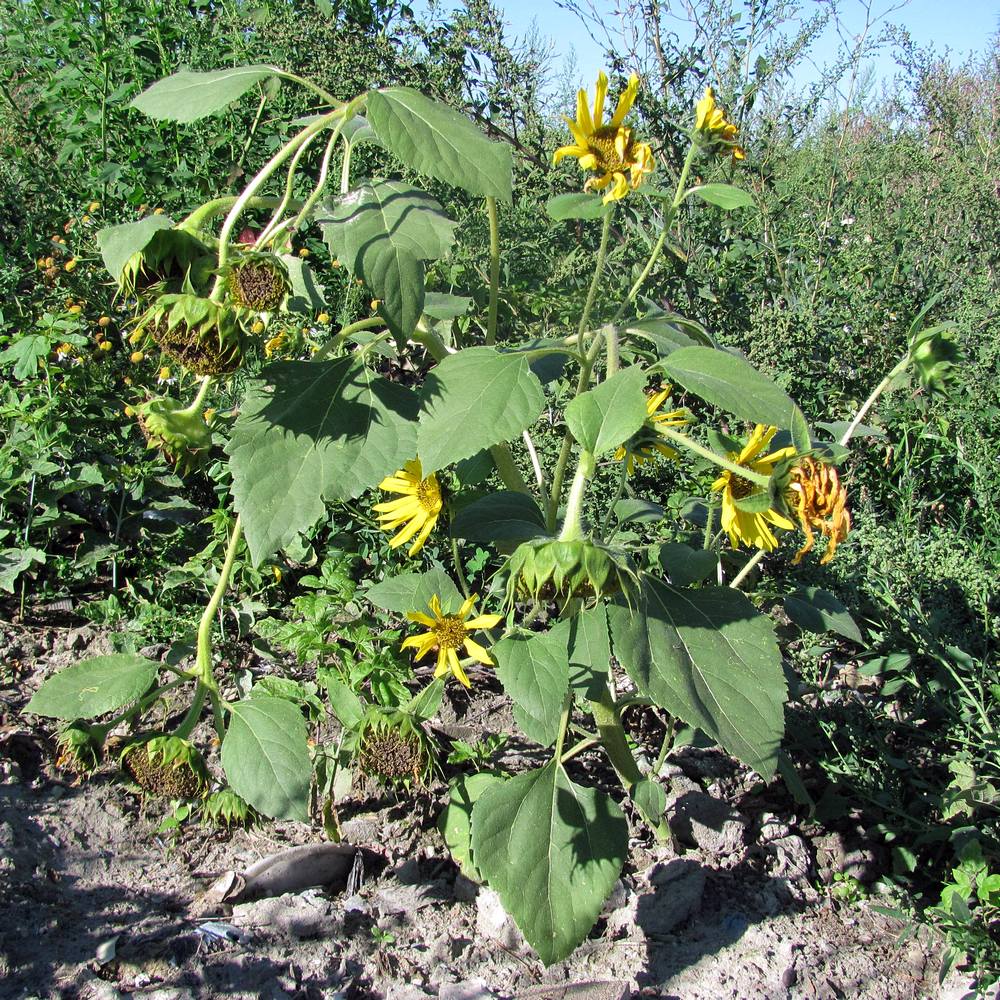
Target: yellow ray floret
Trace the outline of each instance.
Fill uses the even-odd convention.
[[[736,125],[727,120],[724,112],[716,103],[713,88],[707,86],[704,95],[696,104],[696,129],[716,141],[720,143],[720,152],[729,152],[734,160],[745,160],[745,151],[736,141],[738,130]]]
[[[578,91],[576,121],[566,118],[574,143],[557,149],[554,154],[554,164],[568,156],[577,158],[581,169],[596,173],[585,182],[584,190],[608,190],[603,199],[604,203],[623,198],[631,190],[636,190],[655,166],[650,145],[635,141],[632,130],[621,124],[633,105],[638,92],[639,78],[634,73],[620,97],[613,117],[605,124],[604,109],[608,88],[608,77],[602,71],[598,77],[592,111],[585,90]]]
[[[727,533],[734,548],[739,548],[741,542],[769,552],[777,547],[777,541],[771,526],[789,530],[795,528],[794,523],[781,513],[771,508],[760,511],[748,511],[738,506],[736,502],[760,493],[766,488],[725,469],[713,484],[712,489],[722,493],[722,527]],[[766,476],[771,476],[777,463],[795,454],[795,449],[790,446],[762,455],[777,431],[775,427],[757,425],[742,451],[729,453],[729,459],[749,471]]]
[[[418,458],[405,463],[404,468],[380,482],[379,489],[400,495],[396,499],[375,504],[373,508],[377,513],[382,530],[393,531],[403,526],[390,541],[390,547],[397,548],[416,536],[408,552],[411,557],[419,552],[434,527],[442,509],[442,499],[440,487],[435,475],[423,476],[421,464]]]
[[[468,597],[455,614],[444,614],[437,594],[430,598],[429,607],[430,614],[415,611],[406,613],[409,620],[425,627],[428,631],[421,635],[409,637],[403,641],[401,649],[415,648],[418,661],[433,651],[438,652],[434,677],[441,677],[451,672],[466,688],[471,686],[459,659],[458,650],[463,648],[468,657],[486,666],[493,666],[494,662],[485,648],[471,638],[470,633],[476,630],[494,628],[501,620],[502,615],[484,614],[469,618],[479,595]]]
[[[625,460],[627,474],[632,475],[637,467],[652,459],[658,454],[670,460],[677,459],[677,452],[665,443],[659,431],[659,427],[677,427],[691,423],[693,419],[686,409],[675,409],[660,413],[660,408],[671,398],[672,386],[666,386],[648,395],[646,403],[647,417],[639,431],[617,449],[614,455],[616,461]]]

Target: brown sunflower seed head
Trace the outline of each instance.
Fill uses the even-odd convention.
[[[157,796],[172,799],[188,799],[198,797],[204,789],[207,779],[205,766],[200,755],[190,742],[175,736],[157,736],[142,742],[130,744],[121,756],[121,763],[124,769],[143,790]]]
[[[384,785],[402,785],[408,788],[422,783],[432,772],[434,759],[433,748],[420,723],[403,712],[388,712],[376,707],[370,707],[359,727],[355,748],[355,759],[362,773]]]
[[[217,303],[207,298],[189,293],[162,294],[139,319],[135,334],[146,335],[170,358],[194,374],[215,376],[229,374],[239,368],[244,356],[244,339],[235,310],[231,305]]]
[[[279,260],[270,254],[249,253],[243,255],[227,267],[225,274],[227,288],[232,301],[241,308],[256,313],[277,311],[291,290],[287,272]]]

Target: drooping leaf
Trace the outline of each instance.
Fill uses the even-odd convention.
[[[287,269],[291,288],[287,306],[290,312],[309,313],[318,311],[326,305],[325,287],[316,279],[315,273],[306,261],[294,255],[281,255],[280,259]]]
[[[235,792],[261,813],[269,817],[290,819],[308,822],[308,804],[311,775],[311,762],[307,739],[307,730],[301,711],[294,705],[283,699],[262,695],[238,701],[230,706],[229,724],[222,744],[221,759],[228,783]]]
[[[255,565],[293,540],[298,532],[308,529],[324,512],[324,501],[354,498],[399,468],[416,454],[416,397],[409,390],[376,375],[350,357],[320,362],[279,362],[266,366],[247,392],[227,448],[230,455],[235,506],[241,515],[248,543]]]
[[[565,627],[567,634],[570,684],[576,696],[587,701],[600,699],[602,688],[607,685],[609,675],[611,652],[607,614],[603,603],[582,611],[568,621],[555,626],[552,631],[556,632]]]
[[[681,591],[650,577],[644,579],[641,606],[633,611],[616,605],[609,608],[615,652],[636,685],[659,706],[698,728],[767,779],[773,776],[784,727],[785,680],[772,624],[738,591],[724,586]]]
[[[546,746],[552,745],[556,737],[569,680],[569,667],[566,635],[554,630],[549,632],[510,636],[501,640],[493,646],[491,651],[496,661],[496,672],[505,692],[514,703],[515,719],[529,738]]]
[[[424,573],[405,573],[384,579],[367,590],[364,595],[379,608],[399,614],[414,611],[426,612],[431,597],[436,594],[440,599],[444,614],[456,610],[462,604],[462,596],[452,579],[441,566],[436,565]]]
[[[528,357],[518,353],[502,354],[491,347],[472,347],[448,356],[432,370],[425,380],[421,393],[422,407],[418,437],[419,454],[426,474],[473,455],[483,449],[518,436],[537,419],[545,405],[544,391],[538,379],[531,371]]]
[[[712,549],[695,549],[682,543],[669,543],[661,546],[658,561],[668,575],[672,584],[676,587],[685,587],[702,582],[715,572],[718,564],[718,554]]]
[[[445,254],[452,244],[455,223],[448,219],[438,202],[427,194],[398,181],[381,181],[361,186],[345,195],[318,215],[319,224],[332,253],[369,286],[380,301],[380,311],[396,337],[403,341],[411,335],[424,310],[424,261],[437,259]]]
[[[190,123],[222,110],[238,99],[255,84],[274,76],[274,67],[254,65],[206,72],[183,70],[154,83],[130,102],[130,106],[156,120],[167,120],[179,123]]]
[[[444,678],[436,678],[419,691],[403,708],[404,712],[422,721],[426,721],[434,717],[439,709],[443,699],[445,684]]]
[[[662,505],[649,501],[630,498],[626,498],[615,503],[613,511],[619,524],[661,521],[665,515],[665,509]]]
[[[752,196],[744,190],[728,184],[714,183],[694,187],[689,190],[688,196],[696,196],[707,203],[723,209],[729,211],[739,208],[753,207],[754,203]]]
[[[566,421],[573,436],[584,449],[597,456],[617,447],[639,430],[647,417],[646,398],[643,389],[646,377],[641,367],[636,365],[619,372],[596,387],[577,396],[566,408]]]
[[[607,793],[573,784],[557,760],[545,766],[484,789],[472,810],[472,849],[476,867],[495,891],[540,959],[548,966],[568,956],[587,936],[620,872],[628,849],[628,826],[619,808]]]
[[[480,772],[475,774],[458,776],[449,782],[449,801],[439,820],[438,825],[446,845],[465,877],[480,882],[482,878],[475,866],[472,856],[471,833],[472,810],[476,801],[487,788],[503,782],[503,777],[487,772]]]
[[[476,542],[520,542],[546,534],[545,518],[534,499],[526,494],[512,491],[500,491],[474,501],[461,509],[451,523],[451,535]]]
[[[831,592],[815,587],[801,587],[792,594],[785,597],[783,602],[785,610],[791,620],[805,630],[818,633],[834,632],[859,644],[863,644],[863,637],[857,625],[845,606]]]
[[[47,558],[44,551],[32,546],[22,548],[8,548],[0,551],[0,590],[13,594],[15,583],[22,573],[29,571],[35,566],[44,564]]]
[[[369,92],[367,106],[369,121],[382,143],[405,164],[417,171],[480,196],[493,196],[507,202],[511,201],[513,164],[510,148],[489,140],[467,119],[449,107],[409,88],[390,88]]]
[[[741,357],[726,351],[697,346],[678,349],[664,359],[662,365],[669,377],[703,399],[740,418],[757,423],[772,425],[792,431],[796,447],[803,451],[809,450],[808,428],[799,408],[777,384],[759,372]]]
[[[603,217],[613,208],[612,204],[604,204],[602,197],[598,194],[593,194],[582,192],[575,192],[553,196],[546,202],[546,212],[554,221],[579,220],[592,220]]]
[[[96,238],[106,269],[113,279],[119,280],[126,265],[134,254],[146,248],[158,231],[173,228],[174,222],[166,215],[151,215],[137,221],[108,227],[99,231]]]
[[[425,292],[424,314],[432,319],[440,321],[448,321],[467,314],[473,298],[444,293],[434,292]]]
[[[137,700],[148,690],[155,680],[160,667],[159,663],[134,654],[113,654],[91,658],[63,669],[45,681],[26,706],[28,712],[65,721],[77,719],[92,719],[119,709]]]
[[[667,312],[651,304],[643,318],[628,321],[625,331],[625,336],[639,336],[652,342],[659,357],[665,357],[674,351],[684,347],[695,346],[716,347],[715,342],[706,329],[698,322],[673,312]]]

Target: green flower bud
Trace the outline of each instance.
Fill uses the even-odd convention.
[[[920,331],[913,337],[910,347],[910,359],[920,384],[930,393],[944,391],[954,376],[954,369],[962,358],[961,350],[955,339],[955,330],[952,324],[943,324]]]
[[[255,810],[241,797],[231,789],[227,787],[209,794],[202,804],[202,813],[205,819],[220,826],[243,825],[249,825],[256,822],[259,817]]]
[[[94,770],[100,761],[106,731],[99,727],[93,727],[81,722],[73,722],[62,727],[57,736],[57,744],[59,751],[56,765],[81,774]]]
[[[166,398],[157,398],[134,408],[141,429],[147,440],[147,447],[159,449],[170,463],[180,468],[189,470],[197,467],[212,447],[212,433],[199,410],[191,411],[178,401]]]
[[[210,248],[190,232],[180,229],[158,230],[143,249],[135,253],[126,263],[117,281],[123,294],[143,296],[156,288],[179,287],[186,279],[196,282],[209,277],[215,257]]]

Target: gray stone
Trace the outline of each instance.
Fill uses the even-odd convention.
[[[338,922],[329,901],[314,891],[308,890],[302,893],[279,896],[236,905],[233,909],[233,923],[242,929],[250,931],[260,930],[267,931],[289,938],[301,939],[330,936],[337,930]]]
[[[719,860],[730,859],[735,861],[741,858],[745,851],[746,821],[724,801],[701,792],[687,791],[679,795],[668,796],[666,814],[671,828],[682,843],[696,847]]]
[[[651,891],[631,894],[626,905],[612,912],[608,919],[608,933],[613,936],[622,932],[630,934],[639,929],[648,937],[662,937],[687,920],[699,909],[705,888],[705,869],[692,859],[679,858],[655,866],[643,878]]]
[[[496,941],[509,950],[519,950],[526,946],[523,936],[511,917],[507,914],[496,892],[487,888],[482,888],[476,897],[477,915],[477,931],[480,936]]]
[[[461,982],[441,984],[438,990],[439,1000],[493,1000],[495,995],[487,986],[484,980],[476,978]]]

